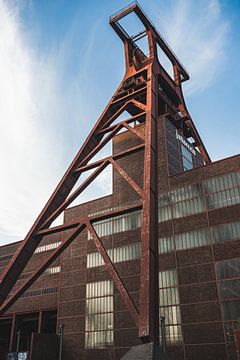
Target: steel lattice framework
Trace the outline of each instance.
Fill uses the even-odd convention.
[[[20,246],[12,260],[4,271],[0,285],[0,315],[4,313],[33,283],[86,227],[89,231],[95,243],[97,249],[102,256],[109,272],[121,296],[139,331],[139,336],[143,341],[158,340],[158,269],[157,228],[158,224],[157,215],[157,177],[158,143],[157,138],[158,100],[168,102],[169,110],[172,114],[178,127],[187,137],[192,136],[206,164],[210,159],[185,105],[182,92],[181,83],[189,78],[188,74],[175,55],[136,2],[111,17],[109,22],[124,43],[126,71],[122,81],[55,190]],[[94,228],[94,222],[137,210],[142,209],[141,244],[140,304],[138,309],[130,296]],[[52,223],[93,181],[110,163],[139,196],[139,203],[103,214],[89,217],[88,214],[76,222],[53,227],[50,227]],[[43,236],[50,234],[66,231],[71,231],[69,236],[52,253],[12,296],[9,295],[19,276],[39,245]],[[124,128],[130,131],[141,140],[140,144],[121,152],[94,162],[89,162],[118,132]],[[143,186],[141,187],[120,167],[117,161],[121,158],[140,151],[144,149],[144,173]],[[135,36],[130,36],[120,24],[119,20],[132,12],[136,14],[144,26],[145,30]],[[174,89],[176,96],[180,99],[178,109],[171,105],[167,98],[159,89],[159,77],[163,77],[168,84]],[[157,45],[161,48],[172,63],[174,74],[174,81],[170,81],[168,76],[159,62],[157,54]],[[149,56],[145,55],[137,45],[136,41],[145,35],[148,39],[149,49]],[[73,192],[72,191],[81,174],[91,169],[95,169],[80,186]],[[146,125],[144,134],[136,127],[130,126],[137,121]],[[122,121],[115,121],[126,110],[132,116]]]

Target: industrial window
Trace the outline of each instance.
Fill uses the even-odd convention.
[[[13,258],[13,254],[9,255],[0,256],[0,262],[4,262],[9,260]]]
[[[158,221],[161,222],[166,221],[172,219],[171,202],[171,194],[169,191],[168,193],[162,194],[159,195],[158,206]]]
[[[48,275],[57,274],[55,273],[60,273],[61,267],[59,266],[55,266],[57,267],[52,267],[45,270],[44,274]]]
[[[240,239],[240,222],[235,222],[237,223],[227,223],[222,225],[216,226],[211,228],[212,237],[212,241],[215,243],[216,242],[220,242],[224,241],[235,240]]]
[[[46,275],[50,275],[58,273],[60,273],[61,267],[59,266],[55,266],[57,267],[52,267],[47,269],[43,272],[43,276],[44,274]],[[22,273],[19,277],[18,280],[22,280],[27,278],[31,276],[32,274],[32,272],[24,272],[26,273]]]
[[[182,342],[181,317],[179,303],[180,305],[179,295],[177,275],[176,269],[172,269],[168,270],[159,272],[159,315],[164,316],[165,320],[165,333],[166,343],[169,345],[173,345],[178,344]],[[160,342],[162,337],[160,335]],[[160,332],[161,334],[161,327]]]
[[[107,253],[112,261],[115,263],[124,261],[128,261],[140,258],[140,243],[136,243],[132,244],[107,250]],[[94,252],[96,253],[91,253],[87,255],[87,267],[89,268],[104,265],[104,262],[102,257],[99,252]]]
[[[159,197],[158,210],[158,218],[159,222],[165,221],[169,220],[173,218],[179,218],[199,213],[204,211],[205,207],[204,202],[204,197],[202,188],[201,184],[195,184],[188,186],[174,190],[165,194],[161,194]]]
[[[37,248],[34,253],[36,253],[34,254],[44,252],[46,251],[50,251],[50,250],[58,248],[61,244],[61,242],[56,242],[54,243],[53,243],[45,245],[38,247]]]
[[[95,252],[93,253],[89,253],[87,256],[87,268],[97,267],[100,266],[104,265],[104,261],[100,253],[99,252]],[[109,249],[107,252],[110,258],[111,258]]]
[[[184,145],[181,145],[182,156],[183,168],[184,171],[189,170],[193,168],[193,162],[192,155],[191,151],[187,149]]]
[[[113,285],[112,281],[102,281],[98,282],[94,282],[86,284],[86,312],[85,335],[85,348],[99,348],[109,346],[113,344]]]
[[[238,326],[238,320],[240,317],[240,258],[216,262],[216,274],[218,286],[219,296],[220,297],[223,316],[225,332],[228,343],[233,341],[233,332],[234,328]]]
[[[202,187],[200,184],[192,184],[194,185],[187,186],[183,188],[177,189],[172,191],[173,199],[173,217],[175,218],[179,218],[199,213],[204,211],[204,201]]]
[[[199,183],[176,189],[166,193],[159,195],[158,206],[158,221],[161,222],[172,219],[179,218],[203,212],[208,209],[213,209],[233,205],[240,203],[240,172],[233,172],[206,180],[203,184]]]
[[[207,205],[208,209],[213,209],[233,205],[240,203],[240,172],[232,172],[221,176],[206,180],[204,183],[204,185],[206,196]]]
[[[179,234],[175,235],[175,238],[176,250],[181,250],[199,247],[210,244],[211,242],[209,230],[207,228],[203,228],[203,229],[193,231]]]
[[[140,227],[141,223],[141,212],[139,211],[134,211],[134,212],[118,216],[105,220],[98,221],[93,224],[95,230],[99,237],[102,237],[107,236],[112,234],[126,231],[135,229]],[[88,239],[90,240],[91,239],[91,235],[88,231]]]
[[[44,295],[56,293],[58,292],[58,288],[56,287],[52,288],[48,288],[33,290],[28,291],[22,294],[21,297],[28,297]]]
[[[158,243],[158,250],[159,254],[168,253],[174,251],[174,236],[168,236],[170,237],[165,237],[159,238]]]
[[[240,239],[240,222],[234,223],[227,223],[222,225],[218,225],[210,228],[204,228],[189,232],[181,233],[172,236],[159,238],[159,254],[167,253],[175,250],[183,250],[208,245],[212,243],[215,243]]]

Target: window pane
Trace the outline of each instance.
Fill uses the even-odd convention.
[[[219,293],[220,297],[222,300],[240,297],[240,279],[236,279],[238,280],[234,280],[220,281],[219,284]]]
[[[112,281],[101,281],[99,282],[88,283],[86,286],[86,318],[85,327],[86,331],[85,336],[85,348],[95,348],[102,347],[113,344],[113,285]]]

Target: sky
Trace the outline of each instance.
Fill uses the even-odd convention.
[[[0,188],[0,245],[19,240],[24,237],[56,186],[68,166],[120,82],[124,74],[124,58],[122,43],[108,24],[108,17],[130,3],[124,0],[113,1],[107,0],[0,0],[0,165],[1,169]],[[184,93],[188,108],[212,159],[216,160],[239,153],[240,111],[239,103],[240,85],[240,73],[239,69],[240,57],[240,0],[140,0],[139,3],[190,73],[190,80],[184,84]],[[106,186],[109,172],[105,172],[95,185],[93,193],[110,192],[110,188]],[[82,200],[87,200],[88,194],[84,194]]]

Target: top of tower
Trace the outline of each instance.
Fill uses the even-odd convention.
[[[152,22],[141,7],[137,1],[133,1],[132,3],[115,13],[109,17],[109,22],[110,24],[122,40],[123,41],[131,42],[136,46],[134,42],[142,37],[147,34],[147,30],[150,30],[154,32],[156,36],[156,41],[169,60],[178,67],[181,78],[181,83],[189,79],[189,75],[186,69],[163,37],[160,34]],[[130,13],[134,12],[145,28],[145,31],[137,34],[130,35],[118,21],[130,14]],[[145,56],[144,54],[141,55]]]

